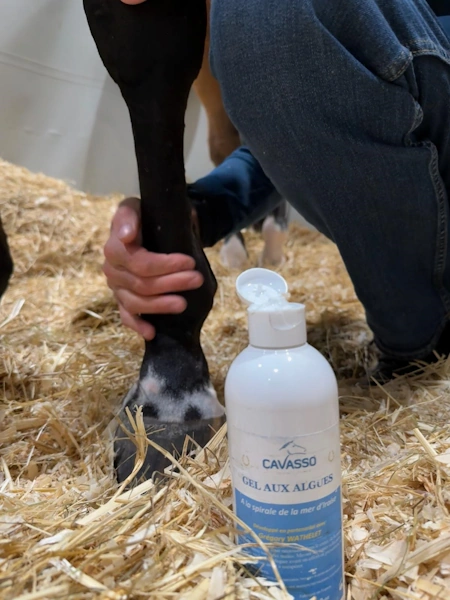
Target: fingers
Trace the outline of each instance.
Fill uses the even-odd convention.
[[[151,314],[178,314],[184,311],[187,305],[186,301],[182,296],[172,295],[165,295],[145,297],[134,294],[128,290],[123,288],[114,289],[114,294],[120,306],[124,308],[130,315]]]
[[[116,237],[111,235],[104,247],[104,254],[107,262],[116,269],[121,269],[126,270],[138,277],[154,277],[176,273],[182,271],[192,271],[195,267],[195,261],[191,256],[180,254],[164,254],[149,252],[140,246],[129,244],[125,245]]]
[[[149,323],[145,321],[139,317],[135,315],[130,314],[126,309],[119,304],[119,312],[122,324],[127,327],[134,331],[148,341],[152,340],[155,336],[156,332],[154,327]]]
[[[123,243],[130,243],[135,242],[139,244],[140,230],[140,200],[137,198],[127,198],[120,203],[112,221],[111,228],[111,234],[116,236]]]
[[[140,200],[136,198],[127,198],[120,203],[112,221],[110,236],[104,248],[105,260],[112,266],[127,270],[140,277],[146,277],[157,276],[187,270],[195,269],[195,262],[192,257],[181,254],[164,254],[148,252],[141,246],[140,233]]]
[[[183,271],[157,277],[145,277],[137,276],[130,272],[112,267],[107,261],[102,268],[105,275],[106,275],[108,286],[112,289],[124,288],[137,295],[142,296],[151,296],[174,293],[189,290],[198,289],[202,285],[204,280],[202,275],[196,271]]]
[[[147,340],[153,339],[155,335],[155,327],[141,318],[140,314],[180,314],[187,308],[187,301],[178,293],[200,288],[204,280],[202,275],[195,270],[195,260],[189,256],[181,254],[163,254],[146,251],[141,245],[140,202],[139,198],[128,198],[121,202],[112,220],[110,235],[104,247],[105,262],[103,268],[109,286],[112,290],[118,303],[122,323],[139,334]],[[126,3],[141,3],[134,0],[126,0]]]
[[[134,275],[140,277],[153,277],[175,273],[182,271],[192,271],[195,267],[195,261],[191,256],[180,254],[164,254],[149,252],[142,247],[134,244],[124,244],[112,233],[104,247],[104,253],[106,262],[116,269],[122,269],[128,271]]]

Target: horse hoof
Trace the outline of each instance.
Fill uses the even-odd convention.
[[[114,447],[115,458],[114,463],[116,475],[119,483],[125,481],[132,473],[135,467],[136,459],[143,460],[143,463],[133,478],[133,482],[137,483],[151,478],[158,479],[164,477],[164,469],[172,464],[169,458],[145,440],[136,438],[127,416],[122,413],[121,418],[122,423],[117,429]],[[187,436],[193,439],[200,447],[204,447],[225,422],[225,414],[218,417],[178,423],[164,423],[152,417],[143,416],[146,437],[178,459],[183,455]],[[124,431],[124,426],[128,433]]]

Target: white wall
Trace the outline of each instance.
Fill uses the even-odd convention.
[[[52,176],[68,180],[81,189],[102,194],[117,191],[132,194],[138,191],[133,144],[127,110],[116,85],[111,81],[102,64],[90,34],[80,0],[0,0],[0,157]],[[189,101],[186,134],[187,175],[192,179],[201,176],[211,168],[206,145],[206,121],[197,99],[193,95]]]
[[[80,189],[98,194],[119,192],[131,195],[138,193],[137,176],[131,130],[127,111],[117,87],[108,76],[100,60],[86,22],[81,0],[0,0],[0,156],[8,161],[25,166],[31,170],[69,181]],[[187,179],[192,181],[206,174],[213,167],[208,154],[206,116],[195,95],[191,93],[186,117],[185,151]]]

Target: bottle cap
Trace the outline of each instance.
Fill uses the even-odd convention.
[[[236,279],[236,290],[239,297],[248,307],[248,322],[250,345],[262,348],[279,349],[299,346],[305,344],[307,340],[306,332],[305,309],[304,305],[297,303],[291,303],[287,300],[288,296],[288,286],[283,277],[271,270],[260,268],[254,268],[244,272]]]

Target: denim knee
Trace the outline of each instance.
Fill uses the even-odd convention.
[[[419,357],[429,352],[450,314],[445,272],[448,268],[448,193],[439,169],[450,158],[443,144],[426,138],[439,123],[448,131],[450,116],[439,108],[426,124],[417,67],[420,57],[434,58],[436,69],[422,62],[427,87],[450,97],[450,42],[425,0],[342,0],[338,4],[324,0],[225,0],[214,0],[212,12],[211,61],[222,88],[225,104],[230,116],[274,185],[309,221],[336,241],[380,347],[394,355]],[[435,87],[439,80],[445,87]]]

